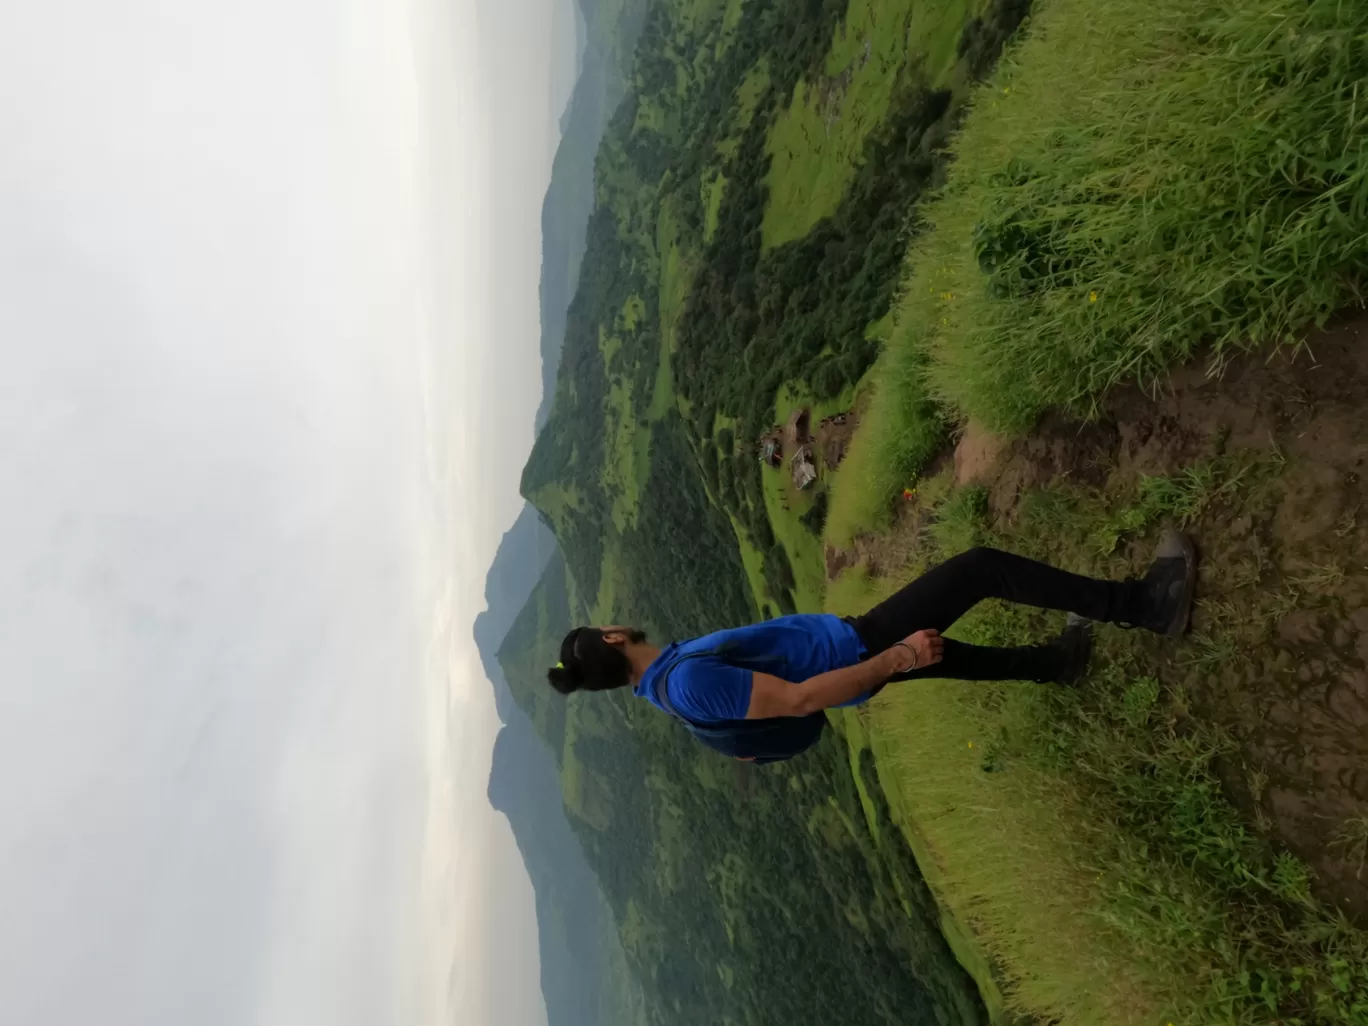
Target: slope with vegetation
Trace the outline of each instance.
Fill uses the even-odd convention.
[[[561,140],[554,158],[552,174],[542,211],[543,258],[539,291],[543,400],[536,417],[538,429],[545,423],[557,376],[568,309],[578,281],[580,264],[585,251],[587,223],[594,204],[594,161],[607,124],[626,91],[628,73],[646,9],[644,0],[605,0],[597,4],[585,0],[577,5],[584,49],[580,59],[580,71],[568,104],[560,119]]]
[[[644,995],[638,1021],[651,1024],[835,1021],[882,1026],[907,1022],[985,1023],[980,997],[937,931],[939,912],[875,782],[872,756],[856,761],[834,734],[802,761],[772,772],[726,762],[699,748],[668,720],[628,695],[577,696],[568,703],[545,688],[543,667],[572,619],[564,562],[556,557],[505,641],[499,657],[515,696],[557,761],[565,810],[611,907],[628,964]],[[685,629],[703,631],[718,625],[716,620],[691,620]]]
[[[1079,694],[1028,688],[937,685],[897,691],[865,716],[885,784],[940,895],[994,961],[1011,1006],[1046,1020],[1073,1023],[1368,1023],[1368,937],[1343,918],[1368,909],[1362,874],[1368,818],[1368,676],[1359,639],[1368,584],[1359,558],[1367,355],[1359,319],[1314,329],[1334,312],[1360,303],[1368,228],[1368,129],[1359,95],[1368,65],[1368,15],[1350,4],[1303,2],[1103,4],[1040,0],[1024,41],[982,89],[953,146],[956,161],[934,203],[922,207],[888,346],[871,377],[878,388],[832,497],[825,538],[843,566],[824,599],[837,612],[858,609],[928,562],[975,543],[996,542],[1095,573],[1133,573],[1162,521],[1195,531],[1207,559],[1194,637],[1170,651],[1133,635],[1105,633],[1095,672]],[[991,606],[960,625],[961,636],[993,641],[1045,630],[1042,619]]]
[[[746,434],[769,424],[781,393],[844,402],[877,353],[875,324],[892,300],[905,244],[901,212],[936,175],[934,152],[975,69],[955,48],[971,12],[958,9],[935,21],[932,42],[949,51],[933,78],[922,71],[923,24],[906,4],[898,12],[754,0],[744,3],[656,3],[645,21],[628,92],[598,152],[592,216],[549,417],[524,474],[524,492],[555,530],[562,551],[503,643],[499,656],[511,688],[559,762],[564,805],[608,896],[628,958],[645,992],[650,1022],[982,1022],[984,1001],[947,944],[931,894],[891,822],[868,748],[858,757],[834,735],[800,765],[749,774],[719,761],[666,719],[627,696],[553,697],[543,674],[570,619],[630,619],[660,635],[702,632],[750,619],[763,608],[786,609],[820,593],[820,572],[796,580],[787,546],[777,541],[768,510],[773,499],[746,448]],[[847,169],[823,189],[831,208],[811,237],[761,240],[769,179],[797,180],[802,170],[776,171],[768,149],[774,125],[801,123],[809,81],[815,91],[853,90],[837,148]],[[754,341],[733,333],[731,310],[752,300],[765,303],[764,332]],[[1020,14],[988,6],[988,23],[1001,43]],[[900,42],[862,46],[882,16],[897,26]],[[736,353],[721,352],[699,327],[710,311]],[[817,551],[811,528],[781,526],[795,551]],[[820,353],[826,372],[816,393],[805,378],[807,353]],[[800,337],[785,329],[782,310],[802,308],[810,330]],[[717,377],[701,368],[733,357],[754,370]],[[753,294],[722,287],[736,277]]]
[[[1339,910],[1362,918],[1368,822],[1368,582],[1359,560],[1368,358],[1353,321],[1316,337],[1297,363],[1261,365],[1268,352],[1360,299],[1368,235],[1367,14],[1336,0],[1039,1],[1001,65],[997,56],[1028,13],[1026,3],[658,0],[648,12],[625,98],[597,155],[594,211],[549,418],[523,476],[524,491],[555,531],[564,552],[500,652],[510,682],[559,762],[564,804],[605,889],[652,1022],[1023,1021],[1074,1023],[1368,1023],[1368,943]],[[991,541],[1099,574],[1133,571],[1162,522],[1195,529],[1208,559],[1194,638],[1172,651],[1132,634],[1102,633],[1095,672],[1082,690],[938,684],[893,688],[800,763],[740,772],[696,749],[670,722],[620,695],[553,700],[540,677],[570,619],[628,620],[675,637],[795,608],[856,612],[935,559]],[[795,494],[754,460],[753,439],[801,401],[820,415],[857,404],[863,419],[847,459],[814,496]],[[1048,630],[1047,618],[989,606],[957,629],[990,642]],[[1202,364],[1228,372],[1223,386],[1205,382]],[[981,1009],[949,951],[980,985]]]
[[[556,541],[531,505],[527,505],[500,543],[486,579],[486,610],[477,617],[473,632],[503,725],[496,740],[487,791],[492,806],[507,816],[535,893],[541,984],[549,1026],[612,1026],[639,1022],[641,994],[630,975],[612,914],[571,830],[561,796],[559,767],[550,759],[543,740],[514,699],[496,653],[556,552]],[[646,5],[636,0],[595,3],[583,0],[576,5],[582,47],[581,70],[560,124],[561,136],[542,213],[543,253],[540,294],[542,369],[545,399],[535,417],[538,428],[545,422],[559,363],[566,314],[577,280],[593,198],[593,163],[608,120],[626,89],[626,76]]]

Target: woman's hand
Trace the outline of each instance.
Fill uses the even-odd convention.
[[[746,718],[751,720],[806,716],[818,711],[845,704],[871,692],[890,679],[912,670],[934,665],[942,660],[944,643],[936,629],[919,631],[868,659],[821,673],[800,682],[791,682],[757,670],[751,673],[751,692]]]
[[[943,658],[944,640],[936,630],[930,629],[913,633],[889,649],[894,655],[895,675],[931,666],[940,662]]]

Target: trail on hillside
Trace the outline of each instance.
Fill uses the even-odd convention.
[[[1140,475],[1172,475],[1216,461],[1234,469],[1232,483],[1191,524],[1204,558],[1192,636],[1185,645],[1162,650],[1164,680],[1185,687],[1192,713],[1226,728],[1237,745],[1222,767],[1228,792],[1253,823],[1312,866],[1320,892],[1360,922],[1368,920],[1368,866],[1362,829],[1368,818],[1368,418],[1368,316],[1358,315],[1313,335],[1303,348],[1235,361],[1213,379],[1201,365],[1181,369],[1154,395],[1132,387],[1113,394],[1094,423],[1052,417],[1029,437],[1006,445],[969,430],[955,452],[957,477],[987,484],[992,513],[1010,522],[1023,494],[1063,478],[1108,489]],[[1273,467],[1255,483],[1239,479],[1241,466]]]

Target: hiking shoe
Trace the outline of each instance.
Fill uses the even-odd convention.
[[[1074,614],[1069,614],[1065,630],[1051,645],[1059,656],[1059,667],[1053,679],[1055,683],[1067,686],[1076,686],[1086,672],[1091,654],[1092,636],[1092,622]]]
[[[1133,625],[1172,638],[1181,637],[1189,627],[1197,577],[1198,556],[1194,542],[1190,537],[1172,529],[1166,529],[1155,551],[1154,560],[1144,578],[1139,581],[1139,615],[1132,621]]]

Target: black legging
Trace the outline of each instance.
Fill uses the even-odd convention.
[[[917,630],[946,630],[981,599],[995,598],[1040,608],[1072,612],[1091,620],[1110,622],[1134,622],[1141,596],[1139,583],[1098,580],[1066,572],[1034,560],[991,548],[975,548],[952,558],[927,572],[863,615],[850,619],[870,656],[884,650]],[[1010,648],[977,646],[946,638],[943,660],[938,664],[896,676],[895,681],[929,677],[966,680],[1052,680],[1061,668],[1061,651],[1048,645]]]

